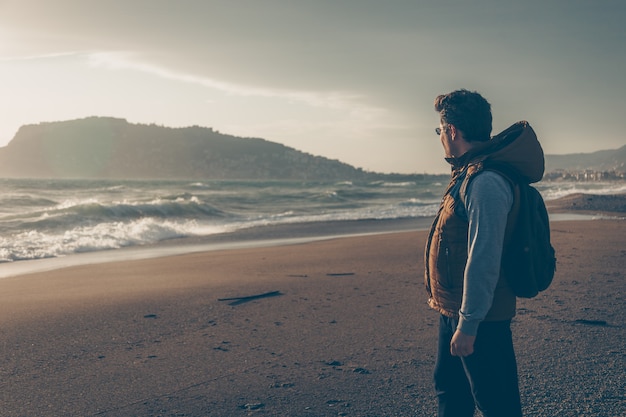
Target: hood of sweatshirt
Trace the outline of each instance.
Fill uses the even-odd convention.
[[[529,183],[539,182],[544,176],[545,163],[543,150],[532,127],[525,121],[519,121],[495,136],[488,141],[478,144],[470,151],[458,158],[446,158],[453,168],[464,166],[470,163],[477,163],[481,162],[486,165],[499,166],[505,166],[513,170],[524,180]]]

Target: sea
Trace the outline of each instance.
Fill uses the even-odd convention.
[[[393,229],[425,229],[435,214],[449,176],[425,175],[413,181],[329,182],[279,181],[246,181],[64,180],[0,179],[0,277],[10,275],[7,265],[47,259],[69,258],[73,255],[90,253],[129,254],[125,249],[149,249],[169,247],[184,251],[206,249],[207,243],[221,248],[228,242],[252,240],[264,241],[318,237],[325,235],[371,233]],[[547,201],[575,193],[613,194],[626,192],[625,182],[542,182],[535,185]],[[146,257],[151,251],[142,250]]]

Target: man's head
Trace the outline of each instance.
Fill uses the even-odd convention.
[[[435,110],[439,113],[442,127],[452,125],[458,131],[460,131],[465,141],[470,142],[482,142],[490,139],[492,127],[492,117],[490,104],[478,93],[462,89],[443,95],[438,96],[435,100],[434,104]]]

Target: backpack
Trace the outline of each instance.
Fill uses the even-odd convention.
[[[515,172],[500,166],[496,167],[483,167],[481,163],[479,168],[469,171],[465,178],[461,190],[461,198],[464,199],[465,191],[470,180],[483,169],[496,171],[509,181],[514,193],[514,203],[508,217],[501,263],[501,275],[506,278],[515,295],[522,298],[532,298],[549,287],[554,277],[556,266],[556,255],[550,240],[550,228],[548,215],[543,198],[537,189],[521,179]]]

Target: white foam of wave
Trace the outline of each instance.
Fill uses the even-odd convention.
[[[61,202],[51,209],[58,210],[66,210],[75,207],[100,204],[99,200],[95,198],[91,198],[79,199],[71,198],[73,199],[67,199]]]
[[[413,187],[416,185],[415,182],[382,182],[380,185],[384,187]]]
[[[377,220],[430,217],[435,215],[439,204],[426,204],[414,202],[407,202],[402,204],[386,204],[378,206],[368,206],[363,208],[328,212],[316,214],[296,215],[290,211],[275,215],[261,216],[254,218],[249,218],[245,221],[234,223],[234,229],[246,227],[265,226],[277,224],[308,223],[338,221]]]
[[[161,219],[144,218],[129,222],[110,222],[102,223],[92,226],[81,226],[59,233],[52,233],[35,230],[20,233],[13,236],[0,238],[0,261],[6,262],[15,260],[38,259],[62,256],[70,254],[115,249],[131,246],[144,245],[178,237],[201,236],[231,231],[232,226],[222,225],[200,224],[193,220],[181,221],[170,221]]]
[[[568,195],[580,193],[608,195],[609,194],[622,194],[626,193],[626,182],[547,182],[537,184],[537,186],[545,200],[553,200],[564,197]]]

